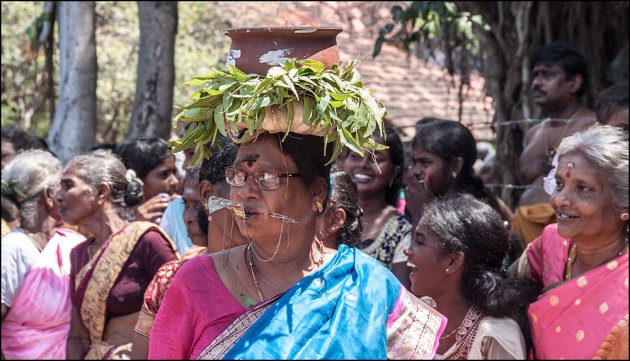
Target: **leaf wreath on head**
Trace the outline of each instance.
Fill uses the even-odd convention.
[[[21,197],[26,198],[26,195],[21,191],[17,185],[17,182],[14,180],[7,182],[4,180],[1,181],[1,194],[3,197],[7,197],[16,201],[17,197]]]
[[[294,61],[290,59],[282,66],[271,67],[265,76],[244,73],[235,67],[228,66],[228,73],[213,68],[210,75],[193,77],[187,84],[204,87],[190,96],[195,102],[183,108],[182,112],[174,118],[174,122],[180,120],[192,123],[184,135],[179,139],[168,142],[175,153],[194,146],[195,150],[188,167],[193,166],[200,161],[202,155],[208,159],[212,154],[208,146],[217,146],[219,134],[231,136],[236,142],[243,142],[257,136],[261,131],[284,132],[283,141],[290,132],[323,136],[326,144],[334,141],[334,149],[329,164],[337,158],[345,145],[362,156],[366,149],[388,149],[374,141],[374,133],[377,127],[384,140],[383,119],[386,113],[385,107],[371,95],[372,90],[363,87],[359,74],[355,67],[360,61],[355,59],[347,67],[337,64],[326,70],[322,62],[307,59]],[[241,138],[236,138],[239,130],[245,131]],[[277,120],[284,117],[283,121]]]

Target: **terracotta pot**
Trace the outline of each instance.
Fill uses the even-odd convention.
[[[286,107],[280,108],[276,106],[266,107],[265,118],[260,126],[253,136],[263,132],[276,133],[280,132],[284,133],[288,124],[288,112]],[[302,101],[294,101],[294,116],[291,124],[290,131],[298,134],[321,135],[322,129],[321,124],[314,128],[312,128],[303,123],[303,107],[304,105]],[[247,140],[248,138],[239,140],[234,137],[235,132],[227,120],[225,122],[228,133],[234,141],[242,142]],[[236,130],[240,130],[247,129],[247,125],[245,122],[236,123]],[[331,134],[334,130],[330,129]]]
[[[260,28],[242,28],[225,30],[224,34],[231,38],[232,42],[227,59],[227,65],[234,66],[248,74],[254,73],[261,75],[266,75],[269,68],[278,65],[282,66],[289,59],[299,60],[304,59],[320,60],[326,68],[330,68],[333,64],[341,62],[335,37],[344,29],[340,27],[262,27]]]

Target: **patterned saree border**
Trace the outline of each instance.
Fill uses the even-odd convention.
[[[280,294],[246,311],[235,319],[232,323],[213,340],[208,347],[207,346],[197,358],[198,360],[205,359],[215,360],[222,359],[250,328],[274,303],[282,294]]]
[[[394,321],[388,324],[387,341],[387,359],[433,359],[437,350],[438,340],[446,325],[446,318],[409,292],[401,285],[400,298],[397,302],[402,302],[402,306]],[[426,350],[431,350],[429,354]]]
[[[106,304],[107,298],[114,284],[141,236],[151,229],[158,231],[168,240],[171,247],[175,247],[171,240],[161,229],[151,222],[131,222],[119,232],[114,234],[94,266],[94,270],[88,282],[80,311],[81,318],[89,332],[92,345],[89,350],[86,358],[103,358],[113,345],[108,348],[102,339],[105,326],[106,310]]]

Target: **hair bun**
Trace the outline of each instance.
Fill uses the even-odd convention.
[[[125,196],[125,203],[127,207],[132,207],[138,204],[142,203],[144,195],[143,194],[143,184],[141,180],[137,178],[136,172],[130,168],[125,171],[126,172],[125,176],[128,182],[126,191]]]
[[[136,172],[132,169],[130,168],[126,170],[126,172],[125,176],[128,182],[132,182],[134,179],[138,179],[137,178]]]

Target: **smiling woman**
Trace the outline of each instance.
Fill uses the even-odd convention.
[[[408,264],[412,267],[411,278],[411,291],[418,296],[428,296],[435,300],[437,310],[445,315],[449,320],[438,349],[439,357],[446,359],[524,359],[526,355],[526,338],[528,334],[526,311],[528,304],[536,295],[530,283],[506,277],[501,273],[503,260],[509,249],[508,232],[499,214],[488,205],[478,200],[466,198],[460,195],[447,199],[434,199],[427,204],[410,246],[405,252],[409,258]]]
[[[389,149],[374,151],[373,155],[361,156],[355,152],[350,152],[345,160],[344,167],[346,172],[352,176],[357,185],[360,206],[363,211],[362,221],[364,225],[361,240],[357,247],[378,260],[382,264],[393,272],[405,287],[409,289],[408,269],[406,265],[406,258],[403,253],[404,248],[410,244],[412,227],[410,219],[396,210],[399,195],[402,185],[404,162],[404,156],[402,144],[398,135],[392,128],[386,127],[386,141],[382,137],[376,136],[377,141],[385,143]]]
[[[542,235],[530,244],[519,260],[518,271],[540,283],[544,288],[542,297],[530,305],[529,316],[536,358],[587,358],[600,357],[605,359],[611,350],[610,341],[616,339],[620,329],[628,328],[628,137],[621,129],[598,125],[564,139],[558,148],[558,164],[555,189],[551,196],[551,205],[555,210],[558,222],[546,227]],[[616,347],[621,347],[628,355],[627,331]]]

